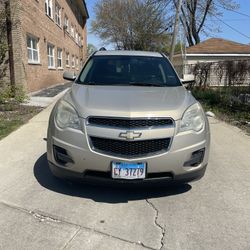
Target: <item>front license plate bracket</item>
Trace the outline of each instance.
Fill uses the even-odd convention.
[[[139,179],[145,179],[146,177],[146,163],[135,163],[117,162],[112,162],[111,167],[112,178],[115,179],[126,179],[130,180]]]

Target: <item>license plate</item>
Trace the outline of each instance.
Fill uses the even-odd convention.
[[[144,179],[146,176],[146,164],[144,163],[133,163],[117,162],[113,162],[112,165],[112,178],[117,179]]]

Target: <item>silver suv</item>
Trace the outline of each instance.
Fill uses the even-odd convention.
[[[120,182],[124,183],[165,182],[169,183],[186,182],[199,179],[204,175],[208,161],[210,138],[209,126],[208,121],[200,104],[182,84],[176,73],[167,58],[163,54],[152,52],[130,51],[98,51],[89,58],[78,77],[66,72],[63,77],[68,80],[74,80],[72,87],[56,104],[50,116],[47,141],[47,157],[51,171],[55,176],[63,178],[79,178],[83,180]]]

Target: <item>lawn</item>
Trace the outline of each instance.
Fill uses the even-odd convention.
[[[230,88],[226,88],[206,89],[207,90],[200,89],[196,89],[198,88],[192,90],[192,94],[199,100],[206,112],[207,111],[211,111],[215,114],[218,119],[225,121],[242,129],[250,135],[250,103],[244,103],[240,101],[237,97],[241,94],[250,94],[250,90],[249,87],[243,88]]]
[[[6,103],[4,104],[0,104],[0,140],[5,137],[13,131],[20,127],[20,126],[24,124],[35,115],[41,111],[43,109],[40,107],[33,107],[10,103]]]

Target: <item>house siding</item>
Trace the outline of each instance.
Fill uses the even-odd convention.
[[[250,61],[250,54],[245,56],[240,56],[240,57],[236,55],[234,56],[215,56],[211,55],[201,56],[202,55],[192,56],[187,54],[185,60],[183,59],[181,55],[177,56],[175,56],[174,61],[174,66],[178,74],[181,78],[184,78],[184,76],[193,75],[193,70],[195,66],[199,63],[211,63],[211,69],[209,73],[207,82],[211,86],[227,85],[228,83],[228,78],[225,74],[225,71],[221,79],[219,79],[215,72],[215,69],[219,62],[233,61],[234,62],[245,61],[243,62],[249,63]],[[247,74],[243,82],[240,83],[243,85],[248,85],[250,82],[250,74]]]

